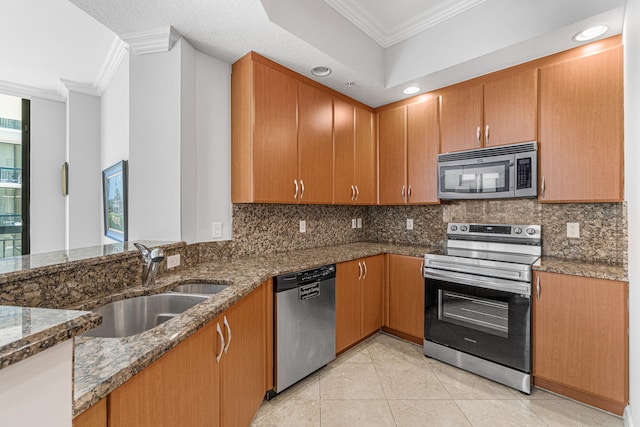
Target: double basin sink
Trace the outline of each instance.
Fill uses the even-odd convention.
[[[102,316],[102,324],[86,332],[83,336],[110,338],[122,338],[138,334],[151,329],[185,311],[199,303],[224,290],[229,285],[205,283],[185,283],[172,288],[170,292],[166,293],[131,298],[106,304],[91,310]]]

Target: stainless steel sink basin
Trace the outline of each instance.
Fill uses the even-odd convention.
[[[174,287],[171,291],[173,292],[189,294],[197,294],[210,295],[215,294],[221,292],[229,286],[225,284],[213,283],[185,283]]]
[[[94,337],[121,338],[141,333],[154,327],[185,311],[209,297],[202,295],[187,295],[167,293],[154,295],[136,297],[107,304],[91,310],[102,316],[102,324],[86,332],[84,336]]]

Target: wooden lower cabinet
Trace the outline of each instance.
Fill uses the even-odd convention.
[[[336,352],[340,353],[367,336],[379,330],[382,325],[384,254],[357,260],[336,264]]]
[[[107,427],[107,398],[105,397],[77,417],[73,419],[73,427]]]
[[[387,307],[385,326],[392,332],[399,332],[407,335],[402,337],[417,343],[422,344],[424,336],[424,294],[423,257],[418,257],[395,255],[388,255],[388,274]]]
[[[534,381],[537,386],[557,392],[617,414],[621,415],[628,401],[628,283],[622,282],[542,272],[536,272],[534,279],[533,344],[533,369]],[[539,284],[539,293],[535,292]]]
[[[262,401],[272,379],[268,376],[271,346],[268,340],[268,330],[272,327],[268,305],[272,303],[271,284],[270,280],[251,293],[110,394],[108,407],[109,421],[108,425],[112,427],[245,426],[250,424]],[[74,424],[74,427],[94,426],[94,424]]]

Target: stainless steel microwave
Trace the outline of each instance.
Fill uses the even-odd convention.
[[[466,151],[440,154],[438,158],[438,198],[447,200],[533,197],[537,197],[537,141],[471,150]]]

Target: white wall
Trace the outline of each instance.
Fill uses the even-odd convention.
[[[61,167],[66,159],[66,133],[65,120],[66,108],[65,103],[33,97],[31,101],[31,129],[30,142],[31,146],[30,161],[30,245],[31,253],[40,253],[65,249],[65,199],[61,191]]]
[[[196,122],[197,144],[197,224],[196,241],[212,241],[212,222],[222,222],[222,240],[231,240],[231,216],[232,206],[231,202],[230,101],[230,86],[231,66],[204,54],[196,52]]]
[[[181,55],[183,41],[179,40],[170,51],[143,55],[130,52],[130,133],[129,158],[129,240],[141,240],[145,239],[179,241],[181,237],[180,174],[180,151]]]
[[[126,54],[101,98],[101,171],[122,160],[129,160],[129,144],[130,122],[129,93],[130,88],[129,79],[129,55]],[[115,241],[104,235],[103,215],[101,210],[100,217],[101,225],[102,243],[111,243]],[[103,201],[101,196],[101,207]]]
[[[181,124],[180,161],[179,165],[181,169],[181,239],[190,242],[195,242],[197,238],[198,196],[197,192],[198,188],[196,127],[196,50],[183,40],[182,46],[181,69],[181,93],[180,106]]]
[[[628,0],[627,4],[624,29],[625,63],[625,153],[625,198],[628,204],[628,234],[629,250],[628,255],[629,273],[629,315],[630,373],[629,377],[630,393],[630,407],[625,415],[628,425],[640,425],[640,170],[635,163],[640,161],[640,123],[637,119],[640,115],[640,0]]]
[[[69,194],[66,198],[67,249],[87,247],[101,244],[101,205],[100,118],[100,97],[69,91],[67,102],[67,160],[69,164]]]

